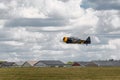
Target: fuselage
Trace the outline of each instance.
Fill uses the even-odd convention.
[[[79,44],[90,44],[91,42],[90,38],[89,36],[86,40],[82,40],[78,38],[72,37],[63,37],[63,42],[68,43],[76,44],[74,43]]]
[[[63,42],[68,43],[80,43],[81,39],[76,38],[72,37],[64,37],[63,40]]]

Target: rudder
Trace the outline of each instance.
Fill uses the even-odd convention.
[[[91,40],[90,36],[86,39],[85,43],[87,44],[91,44]]]

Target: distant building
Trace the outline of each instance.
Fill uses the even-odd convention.
[[[75,62],[71,65],[73,66],[77,66],[80,67],[78,66],[83,67],[94,67],[98,66],[98,65],[92,62]]]
[[[87,67],[98,67],[96,66],[101,67],[120,67],[120,61],[114,60],[107,60],[105,61],[96,61],[84,62],[78,61],[80,62],[75,62],[71,65],[74,66]]]
[[[19,61],[21,62],[16,62],[15,61],[16,67],[22,67],[22,65],[26,62],[23,61]]]
[[[24,67],[33,67],[36,62],[37,64],[37,61],[27,61],[21,66]]]
[[[0,67],[15,67],[16,66],[15,62],[2,62],[0,65]]]
[[[97,64],[93,62],[90,62],[85,65],[87,67],[98,67],[98,64]]]
[[[35,64],[33,65],[36,67],[65,67],[65,64],[62,62],[58,60],[42,60],[40,61],[39,61]]]
[[[108,66],[115,67],[120,67],[120,61],[110,60],[108,61],[92,61],[99,66],[106,67],[110,67]]]
[[[81,66],[80,63],[76,62],[75,62],[71,65],[74,66]]]
[[[0,61],[0,67],[2,67],[3,63],[7,61]]]

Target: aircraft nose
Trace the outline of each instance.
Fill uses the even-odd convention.
[[[67,42],[68,38],[67,37],[63,37],[63,41],[66,42]]]

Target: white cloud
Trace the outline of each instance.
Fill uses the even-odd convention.
[[[97,32],[102,33],[108,33],[115,32],[120,30],[120,28],[118,24],[119,20],[120,22],[119,11],[113,10],[108,10],[106,11],[99,11],[96,13],[99,18],[99,21],[98,21],[96,29],[97,29]],[[116,17],[117,17],[117,18],[116,19]],[[119,34],[119,33],[118,32],[118,34]]]
[[[44,35],[42,33],[36,32],[30,32],[25,29],[27,28],[13,28],[15,29],[11,29],[10,33],[11,33],[13,39],[22,40],[26,42],[30,42],[28,41],[32,42],[31,41],[35,42],[39,40],[44,38]]]
[[[119,22],[120,20],[120,16],[118,15],[114,15],[113,18],[112,22],[111,20],[113,27],[115,27],[116,29],[120,28]]]
[[[58,27],[56,26],[61,26],[65,25],[63,26],[67,25],[67,22],[69,25],[69,21],[68,20],[60,19],[48,18],[44,19],[38,18],[17,18],[15,19],[11,19],[7,21],[6,22],[4,26],[7,27],[17,27],[22,26],[23,27],[30,26],[34,27],[32,26],[37,27],[44,27],[55,26]]]
[[[91,7],[98,10],[109,10],[114,9],[119,10],[120,8],[120,1],[118,0],[83,0],[82,4],[83,3],[81,6],[81,7],[86,8],[91,8]]]
[[[119,54],[120,50],[119,37],[120,39],[119,33],[120,35],[120,25],[119,27],[120,18],[119,14],[120,12],[118,9],[114,10],[110,10],[115,8],[110,7],[102,10],[101,9],[105,6],[100,6],[99,5],[100,9],[96,10],[93,8],[84,9],[80,7],[81,3],[82,0],[29,0],[0,0],[0,6],[2,6],[0,9],[0,49],[0,53],[2,57],[0,57],[1,60],[8,60],[12,61],[12,59],[17,61],[24,60],[28,60],[53,59],[57,59],[65,61],[73,60],[76,61],[83,60],[104,59],[112,58],[116,59],[120,59]],[[92,42],[93,43],[87,46],[85,45],[71,44],[66,44],[62,42],[62,38],[65,36],[74,36],[82,39],[86,39],[89,35],[91,38]],[[99,4],[97,0],[93,5]],[[117,3],[113,3],[112,5],[116,4]],[[106,0],[105,3],[107,2]],[[109,3],[112,1],[108,2]],[[83,5],[86,6],[88,5]]]
[[[7,41],[2,43],[10,45],[13,46],[20,46],[24,45],[24,43],[13,41]]]
[[[68,2],[64,2],[66,3],[56,0],[33,0],[35,1],[27,0],[13,0],[9,1],[9,2],[8,4],[8,0],[4,0],[6,1],[1,1],[1,4],[5,5],[5,6],[7,9],[2,10],[5,12],[0,12],[4,14],[3,15],[3,16],[0,17],[3,18],[17,18],[15,17],[19,18],[17,17],[32,18],[43,18],[50,17],[55,18],[53,17],[58,18],[67,18],[79,16],[82,14],[83,14],[83,10],[81,9],[80,9],[79,5],[81,0],[75,0],[77,1],[71,0]],[[5,14],[3,13],[7,13],[8,14]]]
[[[120,39],[112,39],[114,40],[110,40],[109,43],[109,44],[114,46],[118,49],[115,50],[119,50],[120,46],[119,41],[120,43]]]
[[[0,9],[6,9],[8,8],[4,5],[6,4],[0,3]]]

